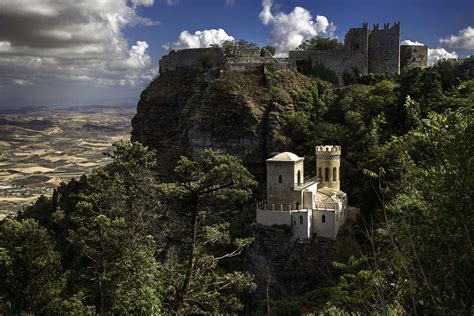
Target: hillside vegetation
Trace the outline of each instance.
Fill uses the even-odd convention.
[[[443,61],[431,68],[411,70],[396,76],[368,76],[352,78],[354,84],[335,88],[331,83],[292,72],[271,72],[265,76],[226,74],[209,77],[205,71],[158,79],[143,92],[134,124],[134,139],[143,141],[150,149],[139,143],[117,142],[110,154],[113,161],[89,175],[60,185],[51,199],[43,197],[16,218],[7,218],[0,223],[0,313],[122,313],[145,314],[242,313],[296,315],[305,313],[408,314],[469,314],[472,310],[474,281],[473,213],[474,163],[474,62],[473,58],[460,61]],[[292,297],[267,297],[256,303],[249,300],[256,288],[255,279],[266,279],[249,273],[243,255],[250,242],[249,228],[254,219],[254,203],[262,193],[252,175],[238,158],[218,151],[204,150],[201,155],[194,155],[193,149],[211,146],[247,158],[238,146],[222,142],[220,146],[187,141],[190,133],[200,134],[199,124],[215,128],[212,139],[219,139],[223,126],[236,127],[229,137],[253,139],[262,152],[249,165],[261,178],[261,167],[273,148],[283,147],[304,157],[308,174],[314,174],[314,145],[335,144],[343,146],[341,188],[349,194],[349,203],[362,209],[359,221],[343,229],[344,235],[331,255],[333,269],[329,275],[320,272],[313,258],[301,258],[307,266],[308,279],[316,279],[313,274],[326,278],[312,284],[300,295]],[[278,124],[278,134],[268,133],[269,118],[258,113],[271,113]],[[162,130],[167,119],[180,127],[170,131]],[[177,96],[176,87],[193,87]],[[187,145],[185,152],[176,150],[181,144]],[[263,147],[276,140],[279,146]],[[239,135],[243,129],[252,137]],[[337,256],[338,249],[344,249],[344,255]],[[175,113],[166,117],[173,105]],[[345,239],[351,249],[340,244]],[[227,114],[226,104],[233,105]]]

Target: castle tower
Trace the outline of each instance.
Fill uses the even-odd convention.
[[[282,205],[285,210],[288,210],[288,205],[293,209],[299,209],[299,202],[300,200],[293,190],[296,186],[303,184],[304,180],[304,159],[290,152],[283,152],[267,160],[267,208],[271,209],[273,204],[276,210],[280,209]]]
[[[368,45],[369,31],[367,23],[363,23],[362,28],[350,28],[345,37],[344,41],[345,51],[351,52],[353,61],[353,67],[356,67],[358,72],[361,74],[368,74]]]
[[[335,189],[340,190],[340,164],[341,146],[325,145],[323,146],[316,146],[315,150],[316,152],[316,165],[317,175],[320,181],[319,188],[325,187],[329,187]]]
[[[379,28],[379,24],[374,24],[373,29],[370,31],[368,45],[368,69],[369,73],[381,74],[386,73],[400,73],[400,22],[395,22],[391,27],[389,23],[384,23],[383,29]]]
[[[428,47],[424,45],[400,45],[400,68],[402,69],[423,68],[427,68],[428,52]]]

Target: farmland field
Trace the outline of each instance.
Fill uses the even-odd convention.
[[[43,110],[35,112],[16,114],[0,114],[0,219],[10,212],[16,212],[35,200],[40,194],[49,195],[57,185],[72,178],[77,178],[99,166],[106,164],[108,160],[104,155],[114,141],[121,139],[129,139],[131,127],[130,122],[136,108],[126,107],[80,107],[75,109],[57,110]]]

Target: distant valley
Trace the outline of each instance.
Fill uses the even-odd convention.
[[[5,111],[0,114],[0,219],[9,213],[19,211],[26,205],[35,201],[41,194],[50,195],[55,187],[71,178],[77,178],[97,167],[106,164],[108,159],[104,155],[113,141],[129,138],[131,128],[130,122],[135,112],[135,107],[98,107],[78,107],[67,109],[53,109],[49,110],[42,107],[36,107],[28,111]]]

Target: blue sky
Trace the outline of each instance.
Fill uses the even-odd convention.
[[[310,11],[313,16],[323,15],[336,25],[336,35],[342,41],[347,30],[351,27],[359,27],[363,21],[370,24],[401,21],[401,40],[407,39],[421,42],[435,49],[439,44],[439,39],[458,33],[462,29],[474,24],[474,0],[404,0],[398,1],[378,0],[351,0],[313,1],[309,0],[293,1],[282,1],[275,1],[276,11],[289,12],[297,5]],[[259,18],[259,14],[262,9],[261,1],[235,0],[233,5],[227,5],[225,0],[181,0],[173,5],[169,5],[164,1],[155,2],[154,7],[140,8],[140,14],[161,23],[150,27],[129,28],[125,32],[131,41],[143,39],[152,44],[149,49],[150,55],[156,59],[167,52],[160,45],[175,41],[181,31],[186,30],[193,32],[198,30],[223,28],[228,34],[239,39],[245,39],[261,45],[267,44],[270,34],[271,28],[262,24]]]
[[[158,72],[158,59],[170,48],[204,47],[224,39],[244,39],[260,45],[273,44],[280,55],[284,55],[303,40],[315,35],[334,36],[342,41],[347,30],[352,27],[360,27],[363,22],[374,24],[401,21],[401,40],[417,41],[429,46],[430,62],[449,57],[464,57],[474,52],[474,0],[402,0],[398,1],[380,0],[303,0],[299,1],[277,0],[85,0],[78,1],[48,0],[0,0],[0,107],[16,107],[28,105],[66,106],[95,104],[108,105],[133,105],[137,103],[140,93],[146,85]]]

